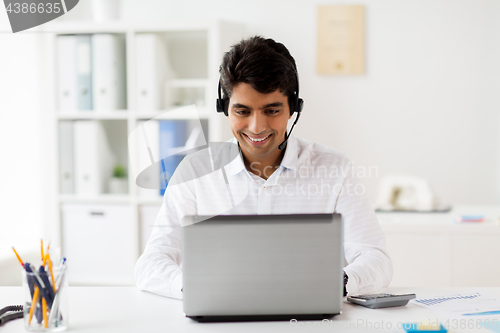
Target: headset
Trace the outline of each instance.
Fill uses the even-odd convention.
[[[290,133],[291,134],[295,125],[300,117],[303,107],[304,102],[302,98],[299,97],[299,83],[298,74],[295,70],[295,74],[297,85],[297,91],[288,99],[290,111],[290,117],[297,111],[297,116],[291,128]],[[221,84],[221,79],[219,79],[218,86],[218,98],[216,101],[216,108],[217,112],[222,113],[226,116],[228,116],[229,98],[225,96],[223,97],[222,89]],[[277,147],[282,151],[286,146],[289,135],[285,131],[285,140]]]

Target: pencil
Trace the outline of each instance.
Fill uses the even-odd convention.
[[[24,264],[17,252],[13,246],[12,248],[18,260],[24,269]]]
[[[38,303],[39,290],[37,286],[35,286],[35,289],[33,297],[32,302],[29,313],[29,318],[28,325],[30,325],[32,318],[34,312],[36,307],[37,301]]]
[[[42,307],[43,315],[44,327],[47,328],[48,328],[47,308],[47,303],[45,299],[46,298],[42,298]]]
[[[41,239],[41,259],[43,263],[44,258],[43,243],[43,239]]]
[[[47,253],[44,261],[47,261],[49,266],[50,276],[51,274],[52,285],[54,292],[56,292],[56,288],[52,265],[52,263],[49,254]]]

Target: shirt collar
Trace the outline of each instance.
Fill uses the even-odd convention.
[[[294,136],[290,136],[287,142],[285,153],[280,165],[286,168],[294,170],[297,168],[298,158],[298,144],[297,140]],[[243,161],[243,157],[236,138],[232,138],[229,142],[234,143],[230,149],[238,149],[238,154],[236,158],[228,164],[227,169],[228,174],[232,176],[246,169]]]

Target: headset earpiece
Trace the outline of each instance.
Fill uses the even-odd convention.
[[[228,110],[229,100],[226,98],[222,98],[221,87],[221,80],[219,80],[218,87],[218,98],[216,101],[216,108],[217,112],[222,112],[226,115],[224,116],[228,116]]]

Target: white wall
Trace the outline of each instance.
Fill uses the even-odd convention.
[[[344,151],[357,163],[364,166],[378,166],[379,176],[396,172],[426,177],[445,202],[499,204],[499,174],[500,82],[500,22],[500,2],[495,0],[438,0],[279,1],[275,0],[235,1],[229,0],[209,1],[123,0],[122,16],[125,21],[132,22],[219,18],[246,23],[250,34],[260,34],[283,42],[290,50],[297,62],[301,80],[301,94],[305,101],[305,108],[295,134]],[[366,55],[367,71],[365,75],[342,77],[317,75],[315,70],[317,10],[318,4],[366,4]],[[369,178],[367,182],[369,192],[374,199],[378,178]]]
[[[2,271],[6,269],[2,260],[7,258],[18,265],[10,246],[14,246],[22,255],[35,250],[42,234],[43,209],[42,204],[43,187],[44,149],[41,139],[43,131],[43,116],[40,103],[42,82],[39,75],[40,65],[39,54],[40,46],[38,33],[24,33],[12,34],[7,15],[4,10],[0,10],[0,165],[0,264]],[[0,286],[3,279],[8,276],[0,276]],[[27,261],[30,257],[24,255],[23,259]],[[17,266],[19,272],[18,283],[20,280],[20,270]]]

